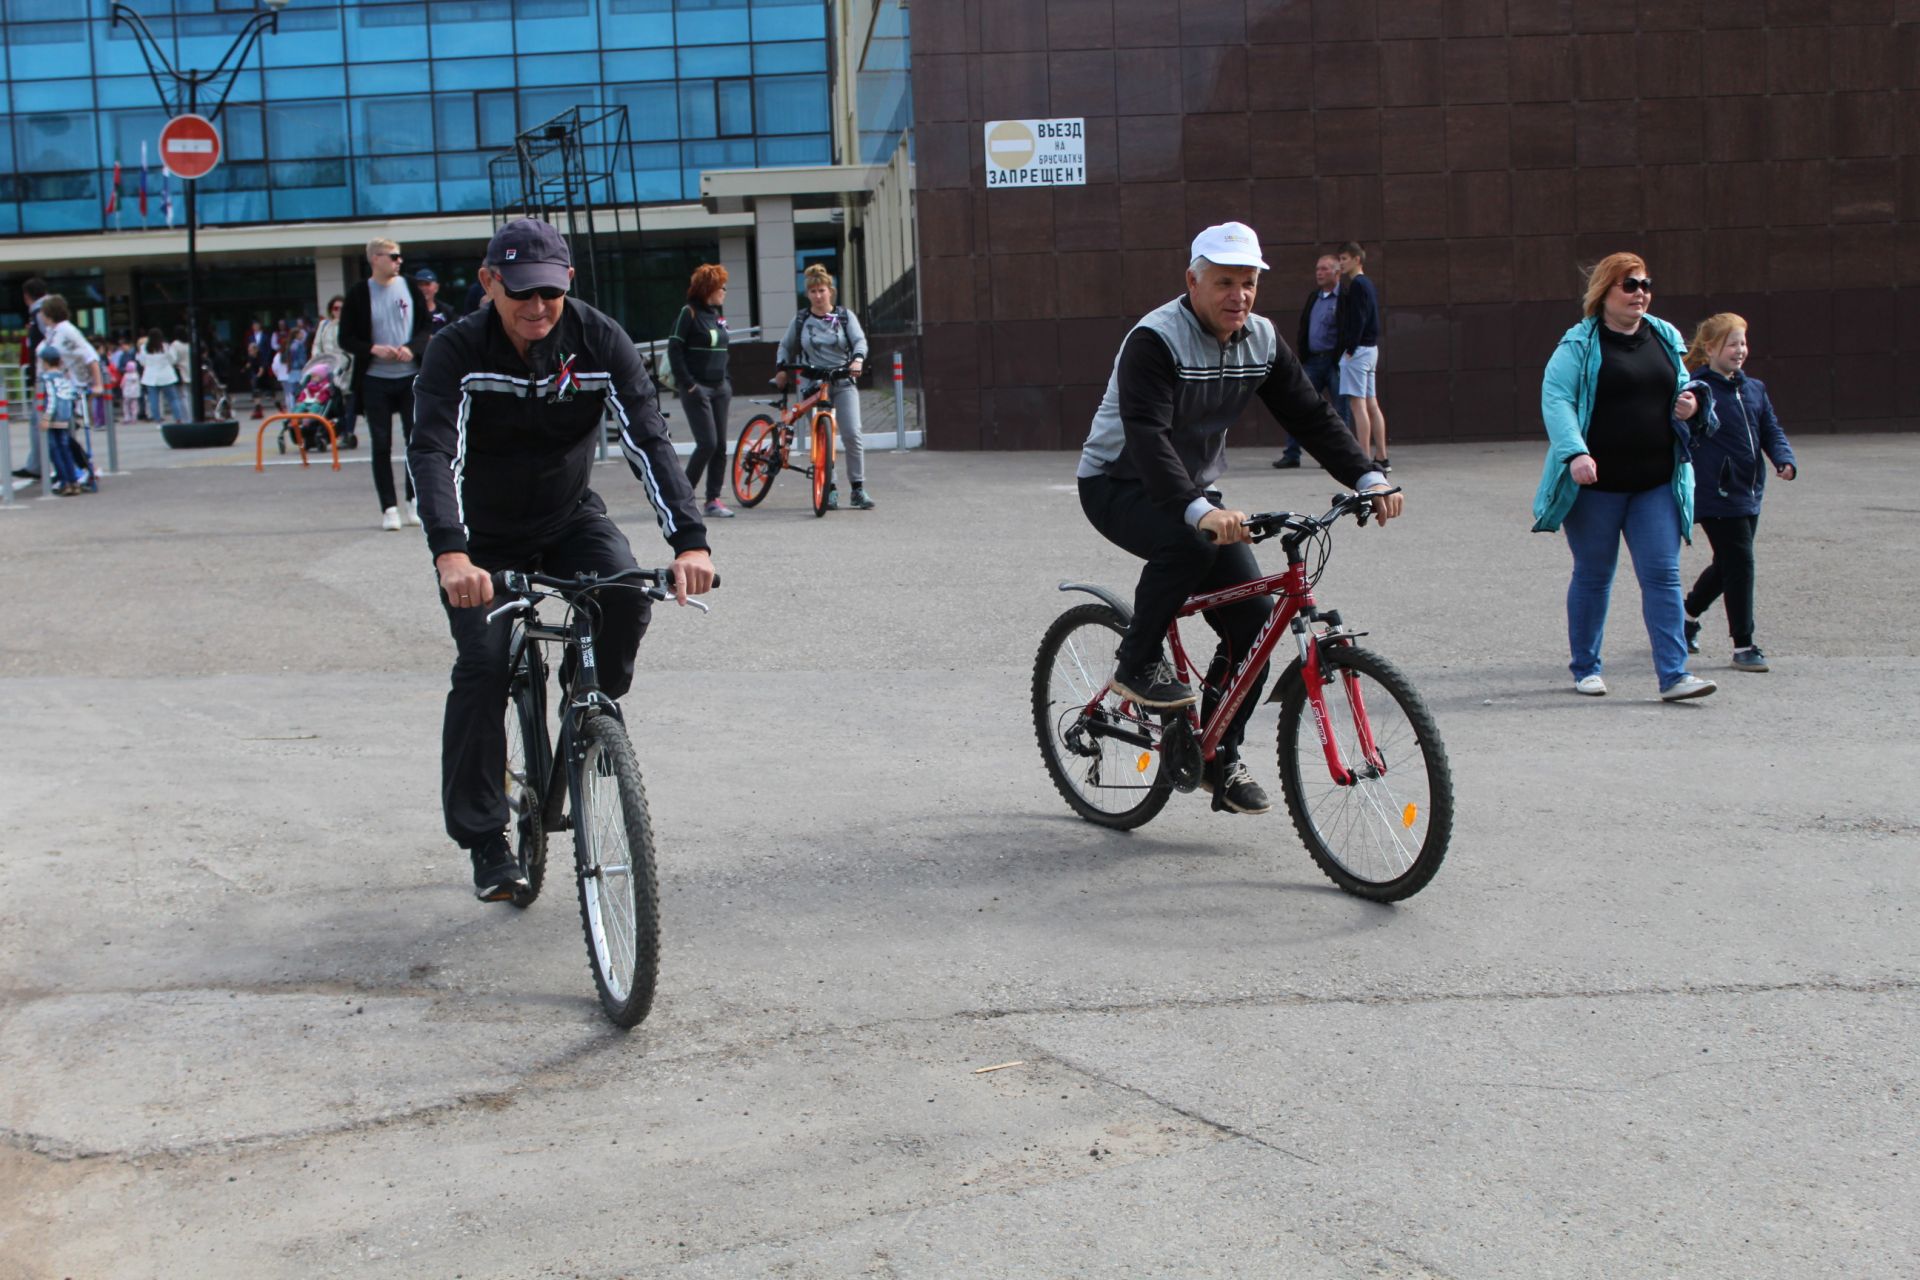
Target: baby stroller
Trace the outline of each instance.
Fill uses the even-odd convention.
[[[294,407],[294,412],[318,414],[327,419],[339,434],[341,414],[346,396],[335,380],[339,372],[332,357],[322,356],[310,360],[302,373]],[[327,430],[311,420],[296,420],[282,425],[278,439],[279,452],[285,453],[296,432],[308,452],[319,452],[328,449]],[[352,447],[343,440],[342,447]]]

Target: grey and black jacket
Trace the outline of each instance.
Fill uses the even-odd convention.
[[[493,559],[531,554],[578,516],[606,511],[589,484],[598,441],[608,411],[619,425],[623,454],[653,509],[663,536],[676,552],[708,548],[707,531],[658,409],[654,387],[630,338],[612,318],[569,297],[558,324],[521,359],[489,306],[449,325],[427,345],[415,388],[415,424],[406,456],[432,555],[458,551]]]
[[[1225,469],[1225,435],[1257,395],[1287,431],[1341,483],[1356,488],[1379,479],[1343,422],[1311,386],[1292,351],[1281,342],[1271,321],[1257,313],[1224,344],[1204,328],[1184,295],[1145,315],[1124,341],[1075,472],[1080,479],[1098,475],[1141,481],[1151,501],[1195,519],[1196,502]]]

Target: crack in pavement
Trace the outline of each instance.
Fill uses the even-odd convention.
[[[856,1036],[905,1027],[993,1021],[1016,1017],[1046,1017],[1259,1008],[1354,1007],[1404,1007],[1458,1003],[1743,996],[1804,993],[1853,995],[1906,994],[1920,988],[1920,980],[1892,977],[1862,981],[1818,979],[1771,983],[1730,983],[1493,992],[1332,995],[1296,993],[964,1010],[843,1025],[793,1028],[781,1033],[688,1053],[648,1052],[644,1055],[660,1063],[682,1064],[739,1057],[768,1048],[837,1036]],[[590,1058],[632,1042],[609,1034],[531,1068],[524,1079],[506,1088],[480,1091],[413,1108],[301,1130],[122,1151],[83,1147],[0,1125],[0,1145],[63,1163],[102,1159],[189,1160],[207,1154],[296,1144],[310,1140],[392,1128],[477,1106],[496,1110],[510,1105],[520,1095],[550,1085],[565,1086]],[[1129,1092],[1192,1121],[1309,1164],[1317,1162],[1259,1136],[1162,1098],[1140,1087],[1107,1078],[1091,1068],[1055,1054],[1034,1050],[1033,1057],[1049,1059],[1110,1087]],[[120,988],[107,993],[146,994],[147,988]],[[260,989],[284,994],[289,987],[263,985]],[[342,990],[373,991],[344,984]]]

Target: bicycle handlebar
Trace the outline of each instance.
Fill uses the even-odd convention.
[[[1248,515],[1244,526],[1253,531],[1250,540],[1257,543],[1289,531],[1298,536],[1305,536],[1329,528],[1345,515],[1352,514],[1360,525],[1365,526],[1373,511],[1373,499],[1403,492],[1399,485],[1382,490],[1341,493],[1332,498],[1333,504],[1324,515],[1316,517],[1288,511],[1269,512]],[[1201,537],[1208,542],[1217,541],[1210,530],[1199,530]]]
[[[499,571],[492,575],[496,596],[512,597],[487,615],[486,621],[490,623],[501,615],[530,607],[536,600],[557,596],[569,602],[603,588],[618,587],[641,590],[653,601],[662,602],[675,598],[672,591],[673,569],[669,566],[658,568],[637,568],[606,575],[582,573],[569,578],[528,571]],[[691,598],[687,601],[704,612],[710,611],[706,603]],[[720,576],[716,573],[711,586],[718,588],[721,584]]]
[[[779,372],[796,374],[817,382],[823,382],[840,378],[850,379],[854,376],[851,372],[852,360],[840,366],[827,368],[798,364],[782,364],[776,367]]]

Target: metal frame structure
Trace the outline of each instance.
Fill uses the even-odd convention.
[[[574,295],[606,311],[612,303],[611,256],[622,243],[624,211],[633,208],[635,240],[640,235],[639,217],[631,186],[634,179],[633,146],[626,105],[605,107],[577,106],[517,135],[512,150],[496,156],[488,163],[492,221],[496,230],[512,217],[534,217],[550,222],[563,232],[574,250],[576,277]],[[623,200],[619,180],[623,168],[630,187]]]

